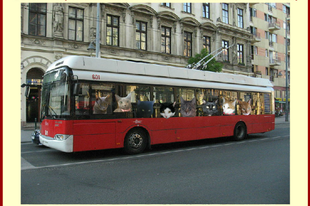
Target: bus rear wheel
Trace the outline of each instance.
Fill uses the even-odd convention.
[[[245,138],[247,134],[247,130],[245,124],[242,122],[238,122],[235,127],[234,132],[234,134],[233,139],[237,141],[239,141],[245,139]]]
[[[126,153],[131,154],[136,154],[140,153],[144,151],[147,145],[147,136],[145,132],[141,129],[136,128],[131,130],[127,133],[127,134],[125,138],[124,145],[124,149]]]

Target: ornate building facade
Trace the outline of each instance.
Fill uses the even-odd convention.
[[[141,4],[131,3],[100,3],[100,15],[99,19],[100,29],[100,57],[135,61],[156,64],[163,64],[186,68],[188,59],[206,47],[210,53],[223,47],[230,47],[222,52],[216,59],[223,64],[223,72],[241,74],[251,76],[256,74],[257,68],[253,68],[253,59],[251,59],[253,51],[253,40],[255,36],[251,29],[253,23],[250,19],[252,10],[250,3],[145,3]],[[97,4],[93,3],[21,3],[21,83],[33,84],[26,98],[23,88],[21,94],[21,121],[22,125],[39,120],[40,96],[40,85],[42,81],[42,76],[50,64],[56,60],[69,55],[75,55],[94,56],[94,52],[88,49],[90,45],[95,43],[96,35],[97,11]]]

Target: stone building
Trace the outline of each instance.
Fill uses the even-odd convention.
[[[255,36],[252,28],[254,23],[251,19],[252,6],[248,3],[145,3],[141,4],[133,3],[100,3],[100,57],[158,64],[163,64],[186,68],[188,58],[206,48],[211,52],[224,47],[232,47],[223,50],[222,54],[216,57],[217,61],[222,62],[224,72],[254,76],[261,69],[259,64],[252,59],[253,48]],[[96,37],[97,3],[21,3],[21,83],[34,84],[30,89],[28,97],[24,95],[26,89],[21,89],[21,124],[25,125],[39,119],[40,99],[40,85],[42,81],[42,76],[50,64],[56,60],[69,55],[75,55],[94,56],[94,51],[88,49],[90,45],[94,45]],[[260,8],[261,4],[255,4],[254,7]],[[266,3],[261,6],[265,7]]]
[[[270,79],[274,86],[276,101],[276,106],[282,107],[284,109],[286,94],[286,58],[287,56],[288,85],[290,78],[290,4],[276,3],[268,3],[264,4],[250,4],[250,25],[251,33],[255,36],[252,40],[251,55],[253,71],[256,76]],[[286,52],[286,38],[288,43]],[[288,97],[289,99],[289,92]]]

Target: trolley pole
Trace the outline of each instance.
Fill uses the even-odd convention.
[[[99,58],[100,58],[100,3],[97,3],[97,19],[96,34],[96,57]]]

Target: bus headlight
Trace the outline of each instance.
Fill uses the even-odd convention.
[[[56,134],[54,137],[54,139],[58,140],[63,141],[69,138],[70,136],[70,135]]]

